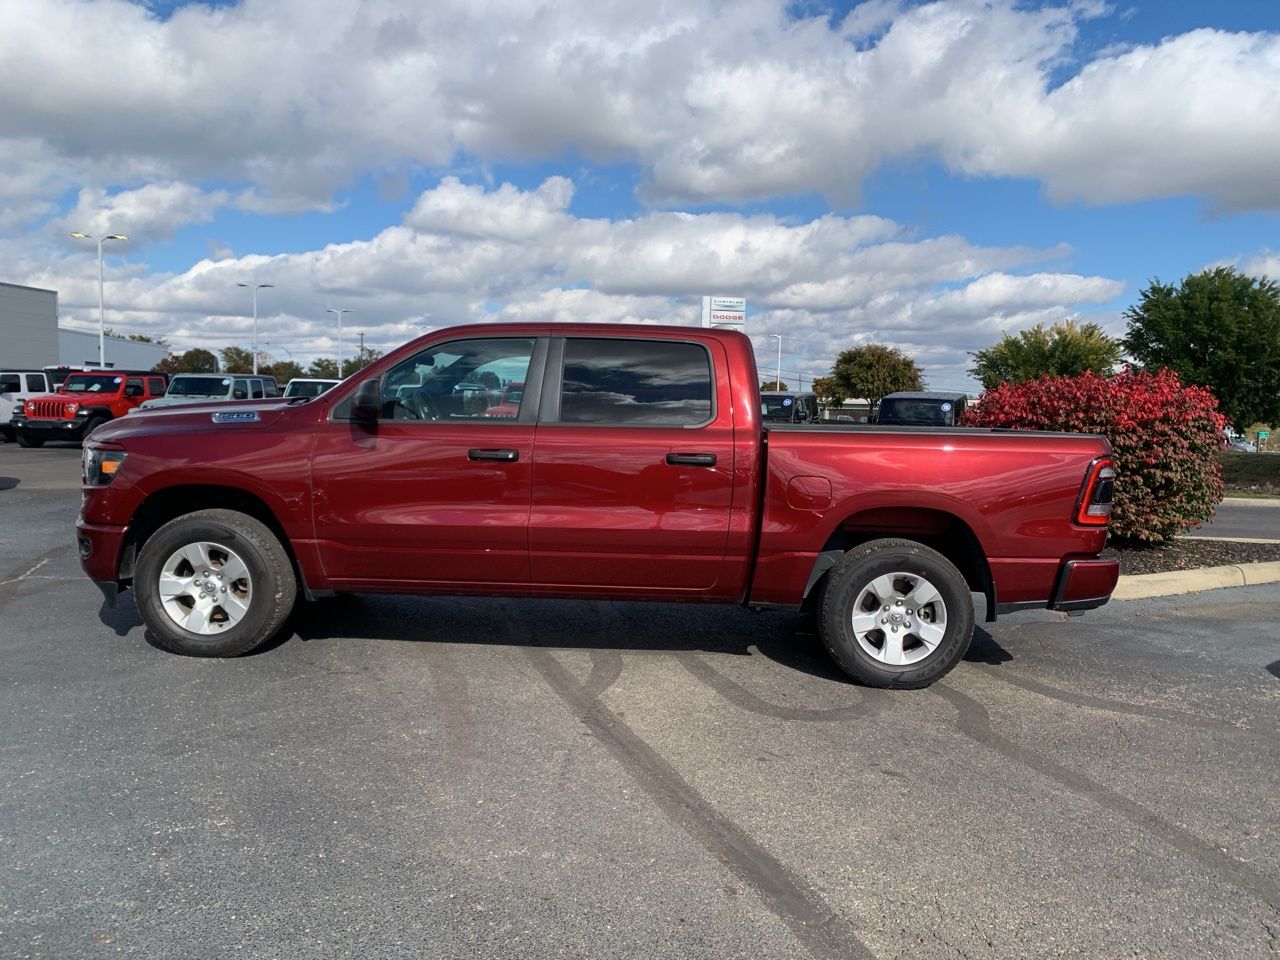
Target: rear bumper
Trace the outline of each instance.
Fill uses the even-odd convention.
[[[87,421],[86,417],[73,420],[63,420],[29,419],[25,417],[15,417],[9,422],[14,431],[35,439],[77,441],[82,440]]]
[[[1069,560],[1062,564],[1048,599],[1021,599],[1011,602],[997,602],[996,613],[1002,614],[1031,609],[1048,609],[1071,613],[1094,609],[1107,603],[1116,586],[1119,576],[1119,561],[1091,559],[1087,560]],[[997,596],[1002,592],[997,583]]]
[[[1108,601],[1117,584],[1119,575],[1119,560],[1072,560],[1064,564],[1050,607],[1055,610],[1071,612],[1092,609],[1102,606]]]

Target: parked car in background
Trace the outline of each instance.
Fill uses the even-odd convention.
[[[498,323],[439,329],[394,351],[309,403],[253,401],[218,408],[172,407],[110,423],[86,444],[78,546],[83,568],[111,602],[128,586],[154,643],[191,656],[235,656],[280,632],[296,600],[346,592],[450,594],[719,603],[789,610],[813,607],[820,637],[839,667],[866,684],[903,688],[926,687],[962,659],[974,628],[974,593],[985,594],[987,615],[1035,608],[1079,612],[1105,604],[1117,582],[1119,561],[1102,557],[1115,477],[1109,442],[1101,436],[974,429],[885,430],[878,427],[764,423],[752,342],[741,332],[680,326]],[[523,383],[516,416],[496,419],[473,407],[478,385]]]
[[[761,391],[761,400],[762,419],[766,423],[816,423],[820,421],[820,413],[818,403],[814,394],[806,392]]]
[[[513,419],[517,416],[524,391],[524,382],[509,383],[501,395],[498,403],[488,408],[485,412],[485,417]]]
[[[875,420],[876,424],[904,426],[954,426],[965,408],[967,397],[965,393],[943,392],[906,391],[889,394],[882,398]]]
[[[10,422],[16,412],[20,411],[27,396],[51,392],[52,388],[48,375],[44,371],[26,370],[0,372],[0,433],[9,441],[15,440],[15,432]]]
[[[283,393],[283,397],[311,397],[318,396],[342,382],[336,379],[304,378],[294,378],[287,383]]]
[[[166,375],[148,371],[111,370],[107,371],[75,371],[70,373],[56,392],[27,397],[21,408],[16,409],[11,422],[18,445],[25,447],[40,447],[48,440],[81,441],[102,424],[122,417],[148,399],[163,396],[167,385]]]
[[[1227,440],[1227,448],[1232,451],[1239,452],[1254,453],[1258,452],[1258,446],[1244,437],[1229,437]]]
[[[178,404],[221,402],[232,400],[261,399],[272,396],[267,390],[265,378],[257,376],[230,374],[207,374],[190,373],[175,375],[163,396],[148,400],[140,405],[140,411]]]

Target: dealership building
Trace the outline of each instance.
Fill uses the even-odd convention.
[[[56,291],[0,282],[0,370],[39,370],[48,366],[97,367],[99,359],[99,339],[97,333],[60,327],[58,323],[58,296]],[[138,342],[109,335],[105,347],[105,368],[151,370],[166,354],[166,349],[156,344]]]

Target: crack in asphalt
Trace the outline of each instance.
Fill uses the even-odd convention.
[[[1086,775],[1019,745],[993,729],[989,711],[978,701],[943,683],[937,683],[930,690],[952,705],[958,713],[957,730],[975,743],[988,748],[1055,781],[1072,793],[1103,807],[1194,860],[1210,872],[1273,909],[1280,909],[1280,885],[1187,830],[1164,819],[1136,802]]]
[[[769,703],[717,670],[700,657],[692,654],[678,658],[678,662],[694,677],[733,705],[757,715],[783,720],[801,722],[833,722],[871,717],[883,711],[888,704],[883,697],[872,697],[879,692],[861,688],[862,701],[852,705],[823,709],[789,708]]]
[[[763,902],[790,930],[816,960],[873,960],[873,954],[855,935],[849,921],[834,911],[824,899],[736,824],[715,809],[661,755],[583,685],[548,650],[526,647],[524,652],[543,679],[667,817],[716,858],[731,873],[754,890]]]

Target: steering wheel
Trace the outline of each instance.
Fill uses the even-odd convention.
[[[407,394],[398,400],[398,404],[411,414],[414,419],[435,421],[440,419],[440,414],[438,406],[430,394],[422,390],[418,390]]]

